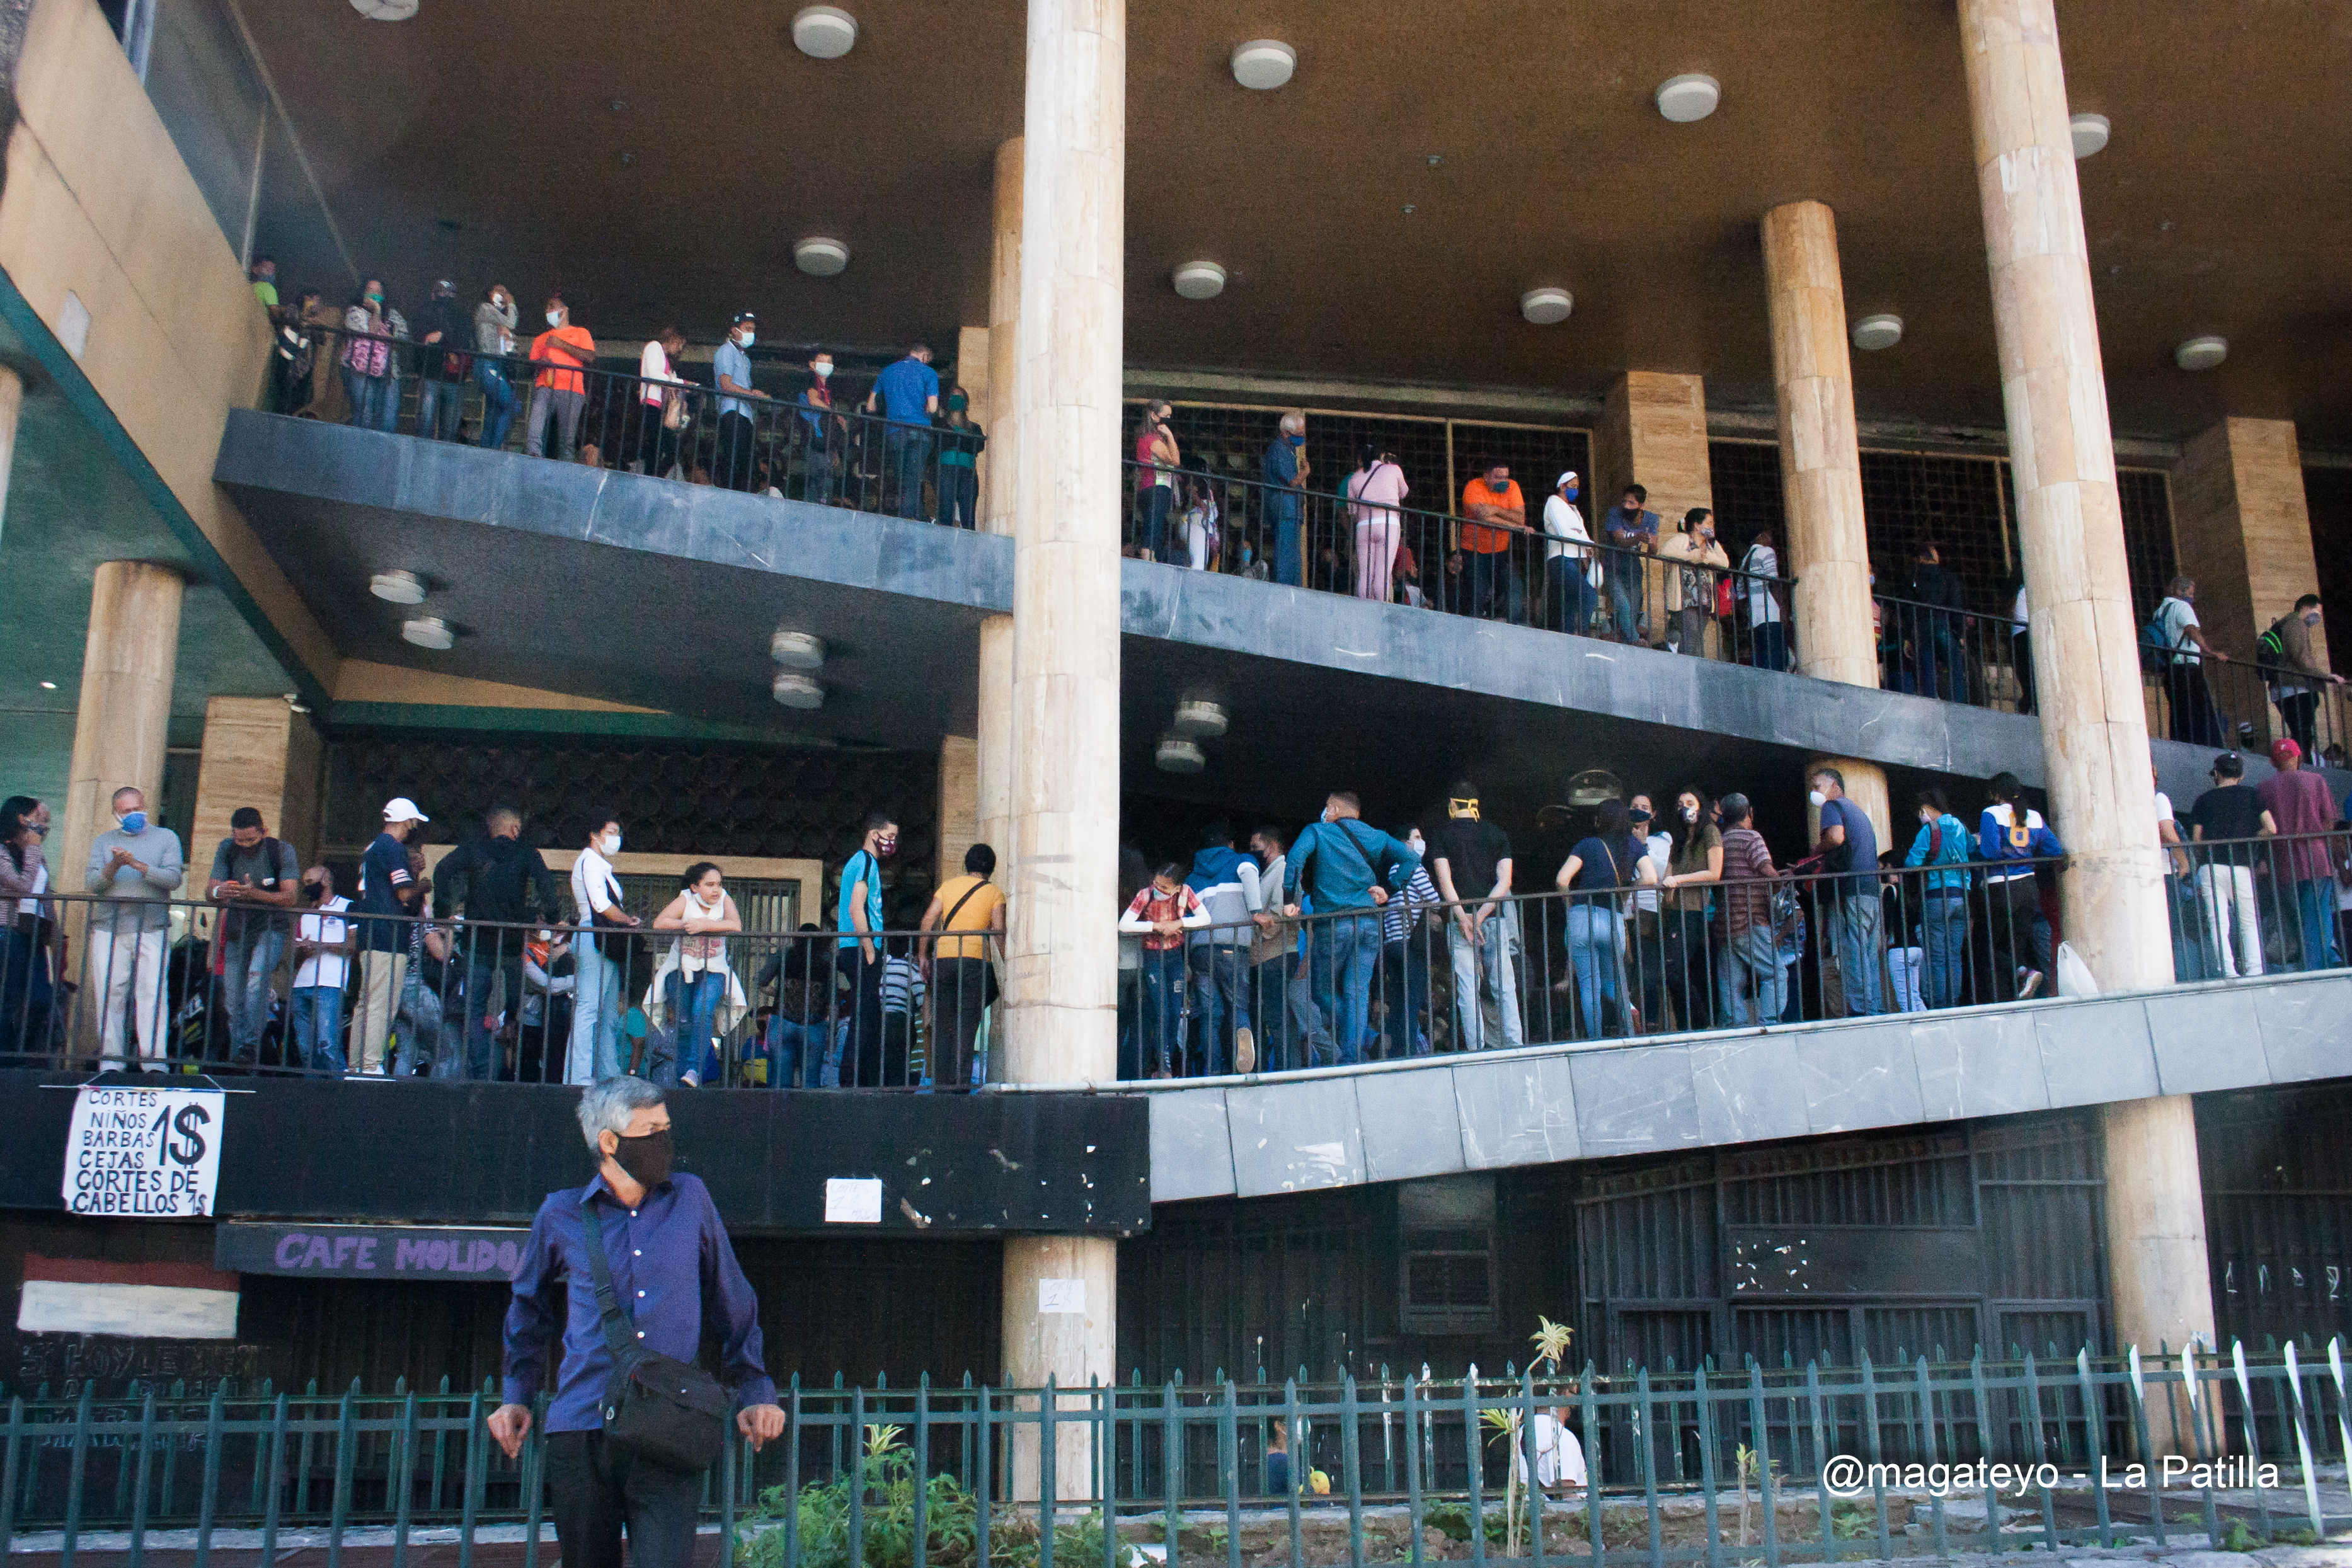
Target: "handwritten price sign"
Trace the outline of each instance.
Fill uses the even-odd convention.
[[[206,1218],[213,1214],[226,1096],[219,1091],[165,1088],[86,1087],[79,1091],[69,1127],[61,1192],[68,1210],[78,1215],[131,1218]]]

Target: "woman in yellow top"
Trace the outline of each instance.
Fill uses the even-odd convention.
[[[936,1088],[966,1088],[971,1082],[973,1048],[983,1011],[994,998],[996,988],[991,956],[991,933],[1000,937],[1005,929],[1005,903],[1003,892],[989,881],[997,862],[994,852],[986,843],[975,843],[965,852],[965,873],[939,887],[919,924],[921,932],[975,933],[961,936],[943,935],[924,943],[930,1006],[935,1009],[929,1033],[940,1056],[931,1078]]]

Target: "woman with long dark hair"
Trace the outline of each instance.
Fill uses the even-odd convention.
[[[49,878],[41,846],[49,826],[49,809],[36,798],[16,795],[0,803],[0,1061],[39,1051],[46,1041],[53,993],[50,962],[56,927],[48,904],[39,896],[49,889]]]
[[[1679,790],[1667,815],[1667,829],[1673,841],[1661,904],[1667,983],[1684,1030],[1705,1030],[1714,1027],[1714,967],[1710,946],[1709,888],[1721,880],[1724,862],[1723,841],[1711,802],[1700,786],[1689,783]]]
[[[1622,800],[1612,799],[1600,804],[1594,833],[1578,842],[1556,876],[1558,887],[1584,896],[1573,899],[1565,917],[1566,942],[1577,985],[1583,1038],[1601,1038],[1604,1032],[1603,1001],[1623,1015],[1622,1026],[1607,1029],[1607,1033],[1639,1034],[1642,1025],[1638,1008],[1622,1002],[1621,932],[1623,925],[1621,890],[1656,884],[1658,876],[1643,841],[1633,835],[1628,808]]]

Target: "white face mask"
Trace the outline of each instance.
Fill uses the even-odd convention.
[[[600,841],[600,848],[602,852],[608,857],[618,853],[622,844],[622,835],[615,831],[603,835]]]
[[[756,334],[752,330],[745,329],[740,335],[740,343],[741,347],[747,350],[753,345],[756,340]]]
[[[1698,808],[1691,805],[1682,806],[1680,814],[1686,822],[1696,822],[1699,815]]]
[[[1417,831],[1408,841],[1409,846],[1417,855],[1425,852],[1425,841]]]
[[[821,381],[828,379],[833,372],[834,367],[829,363],[819,363],[812,367],[814,374]]]
[[[551,310],[545,313],[545,319],[550,328],[558,328],[562,324],[563,317],[563,312],[557,310]]]
[[[1809,800],[1813,807],[1818,808],[1824,806],[1827,802],[1827,798],[1820,789],[1815,789],[1809,792]]]

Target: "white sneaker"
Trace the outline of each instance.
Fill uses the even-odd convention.
[[[1235,1052],[1234,1070],[1236,1073],[1245,1075],[1254,1071],[1256,1065],[1256,1054],[1253,1030],[1244,1026],[1235,1030]]]
[[[2038,969],[2021,968],[2017,993],[2019,999],[2025,999],[2038,994],[2045,979],[2043,973]]]

